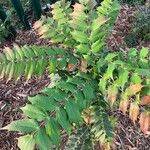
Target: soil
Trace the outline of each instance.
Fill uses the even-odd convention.
[[[27,101],[27,96],[36,94],[41,89],[50,84],[50,80],[49,76],[46,71],[45,74],[39,79],[32,77],[27,84],[23,76],[18,82],[12,81],[6,82],[4,78],[0,80],[0,127],[6,126],[8,124],[13,120],[17,120],[23,117],[21,112],[19,108],[25,105]],[[138,124],[134,125],[128,117],[123,115],[120,111],[116,111],[112,114],[118,118],[118,124],[115,132],[114,149],[117,150],[150,150],[150,137],[145,137],[139,128]],[[113,51],[117,47],[128,50],[124,42],[124,37],[126,33],[130,27],[130,20],[134,15],[135,9],[124,4],[122,8],[117,20],[116,25],[111,36],[108,41],[109,46]],[[18,31],[18,35],[15,40],[5,42],[3,45],[0,45],[0,51],[3,51],[3,47],[6,46],[12,47],[13,43],[17,43],[19,46],[26,45],[24,44],[30,45],[35,44],[41,46],[47,45],[51,46],[47,40],[40,39],[36,33],[33,29],[29,31]],[[0,131],[0,150],[20,150],[17,146],[17,137],[19,137],[19,133],[13,132],[4,131]],[[64,144],[58,149],[63,150]],[[148,44],[147,47],[150,48]],[[64,143],[66,142],[61,142]]]

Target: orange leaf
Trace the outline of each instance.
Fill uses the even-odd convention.
[[[84,59],[82,59],[81,62],[80,70],[81,72],[85,72],[86,74],[87,70],[87,61]]]
[[[74,64],[68,64],[68,71],[70,72],[72,72],[76,69],[76,65]]]
[[[115,101],[116,101],[118,89],[117,90],[116,86],[110,86],[108,87],[108,91],[107,95],[108,93],[107,98],[109,102],[110,102],[110,103],[112,107]]]
[[[105,150],[111,150],[110,145],[110,143],[107,143],[103,145],[104,149]]]
[[[74,7],[74,11],[79,12],[85,11],[84,10],[84,6],[81,4],[77,3],[72,7]]]
[[[127,100],[122,100],[120,103],[119,108],[120,112],[121,110],[125,115],[129,104],[129,101]]]
[[[150,96],[144,96],[144,98],[143,96],[140,104],[142,105],[146,105],[150,104]]]
[[[143,87],[143,85],[139,84],[135,84],[131,85],[127,88],[126,93],[129,97],[130,96],[134,95],[138,92],[140,92]]]
[[[134,102],[130,104],[129,116],[130,118],[134,123],[134,125],[136,120],[137,120],[139,112],[139,106],[135,103]]]
[[[40,26],[42,27],[38,28],[38,34],[41,35],[42,35],[50,29],[46,26]]]
[[[40,21],[36,21],[33,26],[34,29],[37,29],[42,26],[43,22],[39,20]]]
[[[90,126],[93,122],[91,121],[93,121],[91,115],[91,111],[92,110],[88,109],[84,111],[83,114],[83,120],[84,120],[86,124]]]
[[[150,117],[148,113],[144,112],[142,112],[140,116],[140,120],[139,121],[141,130],[142,130],[145,135],[146,135],[150,126]]]

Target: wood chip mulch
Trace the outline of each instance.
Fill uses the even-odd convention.
[[[11,121],[23,118],[22,114],[19,108],[25,105],[27,98],[28,95],[32,95],[35,94],[41,89],[46,86],[50,83],[50,79],[48,74],[46,73],[38,80],[34,77],[27,83],[25,83],[25,79],[23,77],[16,83],[13,81],[9,81],[7,84],[5,80],[0,80],[0,127],[2,127],[10,123]],[[112,114],[117,117],[119,122],[118,123],[116,131],[116,135],[114,143],[115,150],[149,150],[150,148],[150,137],[144,137],[143,133],[140,130],[138,124],[134,125],[128,117],[123,115],[121,112],[117,111]],[[111,47],[111,49],[115,49],[117,45],[118,46],[122,45],[122,48],[127,48],[124,44],[123,39],[127,30],[130,28],[130,24],[128,24],[128,23],[130,19],[129,18],[133,16],[134,12],[134,9],[127,6],[123,6],[120,15],[117,22],[112,35],[108,42],[109,47]],[[46,40],[39,39],[38,35],[32,30],[28,31],[18,31],[18,35],[14,42],[18,44],[20,46],[25,44],[30,45],[30,44],[34,44],[42,46],[45,45],[49,45],[49,42]],[[19,137],[19,133],[13,132],[4,131],[0,131],[0,150],[20,150],[17,146],[17,142],[16,138]],[[3,51],[3,46],[8,46],[12,47],[13,43],[11,41],[7,42],[6,42],[2,45],[0,45],[0,51]],[[59,149],[63,150],[63,148]]]

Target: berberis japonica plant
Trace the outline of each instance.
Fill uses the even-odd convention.
[[[6,78],[8,82],[11,79],[18,80],[23,74],[28,81],[33,74],[39,79],[46,69],[49,69],[49,73],[53,76],[54,83],[44,89],[37,95],[28,97],[28,103],[21,109],[25,117],[21,120],[14,121],[1,129],[12,131],[18,131],[22,133],[22,136],[18,138],[18,145],[21,150],[32,150],[36,148],[43,150],[57,149],[60,145],[62,135],[67,134],[69,137],[65,149],[68,150],[78,149],[83,150],[89,150],[93,149],[93,145],[98,142],[103,145],[104,149],[109,150],[113,141],[115,124],[117,124],[117,120],[110,115],[110,111],[118,108],[125,114],[129,112],[129,116],[135,124],[139,120],[141,129],[145,135],[148,134],[148,130],[150,123],[149,106],[147,105],[150,99],[150,73],[149,52],[147,48],[143,48],[139,51],[133,48],[127,52],[123,51],[119,52],[110,52],[107,48],[107,39],[111,32],[115,23],[120,7],[117,1],[109,0],[105,0],[97,8],[95,0],[81,0],[70,8],[70,2],[59,1],[51,5],[51,11],[52,17],[43,17],[34,24],[34,28],[42,38],[47,38],[53,46],[51,47],[26,46],[20,47],[16,45],[11,49],[7,47],[4,49],[4,53],[0,54],[0,78]]]

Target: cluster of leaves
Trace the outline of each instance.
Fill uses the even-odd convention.
[[[51,73],[49,74],[54,73],[58,70],[66,70],[70,71],[69,67],[69,63],[70,64],[78,65],[78,58],[77,58],[70,52],[66,53],[64,49],[60,48],[52,48],[44,47],[41,49],[37,46],[27,46],[19,47],[18,45],[14,45],[13,50],[8,47],[6,47],[0,55],[0,78],[6,78],[8,82],[10,79],[15,79],[16,81],[23,75],[25,76],[27,81],[31,78],[32,74],[39,78],[43,74],[47,67],[49,67],[49,71]]]
[[[60,44],[67,48],[74,48],[76,52],[83,54],[97,53],[102,50],[106,43],[106,36],[111,30],[118,11],[119,5],[116,1],[114,2],[107,0],[109,1],[104,1],[102,2],[100,7],[98,7],[96,11],[89,10],[94,8],[97,2],[93,1],[89,1],[86,6],[77,3],[73,6],[74,8],[72,12],[72,10],[69,3],[60,2],[56,2],[56,3],[52,5],[52,12],[53,18],[48,18],[42,17],[41,20],[37,21],[35,25],[34,24],[34,28],[38,30],[39,35],[41,35],[41,38],[46,38],[50,39],[51,42],[54,43]],[[102,34],[97,34],[100,33]]]
[[[133,47],[139,45],[139,42],[148,42],[150,39],[150,27],[149,29],[150,23],[150,8],[148,7],[141,7],[143,8],[139,8],[134,18],[133,23],[131,29],[128,34],[125,38],[126,43],[128,46],[129,47]]]
[[[115,53],[111,54],[109,54],[104,58],[100,59],[98,63],[99,73],[101,74],[101,78],[99,84],[99,88],[105,98],[111,105],[111,107],[113,107],[116,100],[120,100],[119,104],[119,108],[125,115],[129,106],[129,116],[135,124],[137,120],[140,113],[140,105],[144,106],[145,112],[149,112],[150,108],[146,105],[150,103],[150,78],[149,71],[150,67],[149,60],[149,51],[147,48],[143,48],[139,51],[135,50],[137,49],[132,49],[128,52],[126,54],[121,52],[122,53],[116,55]],[[142,120],[142,125],[141,122],[141,118],[140,120],[141,128],[145,135],[148,130],[150,122],[148,120],[144,122]],[[104,72],[104,65],[102,64],[105,64],[106,69]],[[143,126],[146,125],[147,127]]]
[[[79,74],[74,77],[59,81],[56,86],[56,87],[44,89],[41,93],[33,97],[28,97],[31,104],[27,104],[25,107],[21,108],[24,114],[29,118],[18,121],[15,121],[2,129],[8,129],[11,131],[19,131],[28,134],[18,139],[19,143],[19,147],[22,149],[27,149],[26,144],[31,147],[27,147],[32,150],[36,142],[39,148],[45,150],[51,148],[55,145],[59,145],[61,136],[61,128],[63,128],[68,134],[71,133],[73,124],[74,122],[77,126],[82,123],[82,110],[87,107],[91,103],[89,102],[97,96],[94,90],[93,91],[95,85],[94,81],[87,76],[83,74]],[[26,141],[26,143],[23,143],[27,136],[29,141]],[[27,143],[30,141],[32,144]]]
[[[115,126],[115,120],[109,116],[108,111],[113,106],[119,106],[120,110],[126,113],[130,101],[131,101],[130,110],[130,117],[135,123],[140,110],[139,105],[144,105],[144,110],[140,116],[140,122],[141,128],[146,135],[150,124],[149,119],[149,109],[147,105],[149,101],[149,54],[148,50],[144,48],[139,52],[132,48],[128,53],[122,52],[111,53],[105,49],[108,37],[116,19],[120,7],[117,1],[105,0],[95,10],[96,2],[92,0],[81,0],[71,8],[70,3],[63,1],[59,1],[52,5],[52,18],[47,18],[43,17],[35,23],[34,27],[42,38],[48,38],[53,43],[58,45],[58,48],[40,48],[36,46],[29,46],[19,47],[15,45],[13,49],[5,48],[4,53],[0,55],[1,69],[1,78],[5,77],[8,81],[13,78],[19,79],[21,75],[25,75],[28,82],[32,75],[39,77],[43,74],[45,69],[49,67],[50,73],[58,74],[60,77],[58,81],[43,90],[35,96],[28,98],[29,102],[26,106],[21,109],[26,118],[22,120],[15,121],[3,128],[12,131],[18,131],[25,134],[18,139],[18,145],[21,150],[29,149],[33,150],[36,145],[39,149],[44,150],[52,149],[59,146],[61,139],[62,132],[66,132],[71,137],[65,149],[84,149],[87,142],[90,150],[95,141],[101,143],[106,149],[110,150],[110,144],[113,140],[113,129]],[[85,132],[89,134],[89,138],[85,137]],[[71,133],[75,131],[73,135]]]
[[[90,137],[91,135],[90,136],[90,131],[88,127],[86,126],[82,126],[80,127],[74,131],[75,132],[71,134],[68,139],[65,147],[65,150],[79,150],[77,149],[86,150],[91,150],[93,147],[92,142]]]

